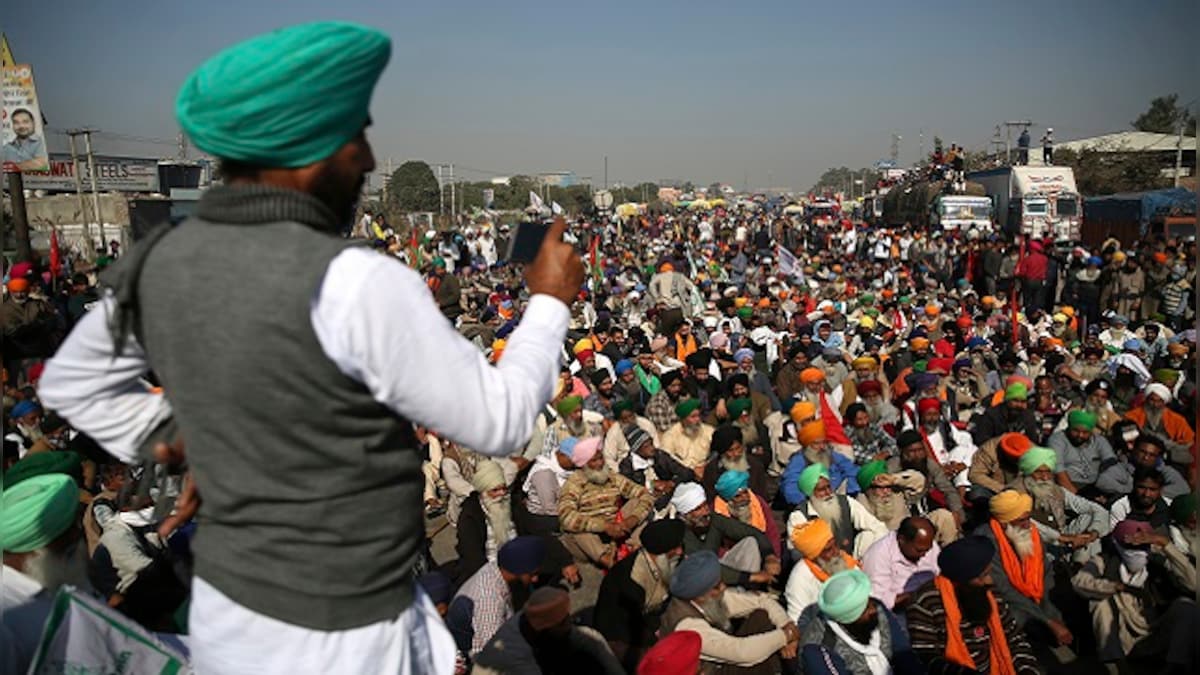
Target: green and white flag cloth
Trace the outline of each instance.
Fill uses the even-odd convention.
[[[131,620],[96,600],[68,587],[59,590],[28,675],[46,675],[68,673],[75,675],[187,675],[192,672],[186,656],[178,650],[167,645]]]

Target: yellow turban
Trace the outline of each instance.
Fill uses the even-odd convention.
[[[802,383],[809,384],[818,383],[824,381],[825,375],[823,371],[817,368],[809,367],[800,372],[799,378]]]
[[[792,542],[796,549],[808,560],[815,560],[821,552],[834,537],[831,526],[823,520],[818,518],[807,522],[794,528],[791,535]]]
[[[585,338],[576,342],[573,348],[573,353],[577,355],[581,352],[587,350],[594,351],[594,346],[592,340]]]
[[[738,297],[734,299],[734,303],[735,307],[739,309],[747,305],[748,299],[744,297]]]
[[[877,364],[876,360],[870,356],[862,356],[853,360],[851,365],[853,369],[860,369],[875,368]]]
[[[989,509],[992,516],[1001,523],[1008,523],[1030,513],[1033,507],[1033,500],[1031,496],[1010,489],[999,493],[989,500]]]
[[[789,414],[791,418],[795,423],[800,424],[812,419],[816,414],[816,407],[813,403],[806,401],[799,401],[791,409]]]
[[[826,440],[826,431],[824,422],[818,419],[802,425],[798,433],[798,439],[801,444],[807,446]]]

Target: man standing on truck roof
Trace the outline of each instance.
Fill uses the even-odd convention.
[[[1041,141],[1043,148],[1043,164],[1047,166],[1053,166],[1053,128],[1047,127],[1046,131],[1042,137]]]
[[[1028,165],[1028,153],[1030,145],[1030,137],[1028,132],[1028,128],[1024,128],[1018,139],[1018,165]]]

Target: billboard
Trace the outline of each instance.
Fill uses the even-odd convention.
[[[43,118],[39,106],[31,68],[27,63],[3,67],[0,77],[0,95],[2,102],[0,133],[0,159],[4,172],[22,172],[48,169],[48,158]]]
[[[159,178],[158,161],[154,159],[108,156],[95,156],[97,187],[100,191],[135,192],[159,192]],[[49,158],[49,166],[46,171],[36,172],[24,171],[24,185],[26,189],[57,191],[76,191],[75,167],[68,153],[52,153]],[[90,190],[90,178],[86,157],[79,157],[80,176],[85,190]]]

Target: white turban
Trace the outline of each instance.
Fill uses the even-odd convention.
[[[1172,395],[1170,390],[1166,385],[1156,382],[1147,386],[1144,391],[1146,396],[1155,395],[1159,396],[1165,403],[1169,403],[1172,399]]]
[[[675,508],[677,514],[684,515],[691,512],[703,504],[706,500],[703,488],[698,484],[694,482],[687,482],[677,485],[670,501],[671,505]]]

